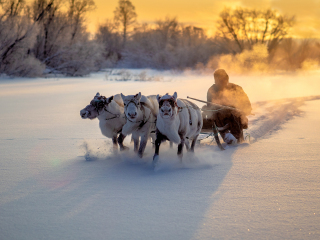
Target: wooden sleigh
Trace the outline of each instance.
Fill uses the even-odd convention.
[[[239,119],[233,115],[239,115],[240,110],[232,107],[211,103],[197,99],[189,97],[187,98],[204,103],[208,104],[208,106],[206,105],[201,108],[203,121],[203,126],[200,134],[205,136],[199,141],[207,138],[212,136],[215,140],[218,146],[221,150],[225,150],[220,141],[219,134],[223,139],[221,133],[230,129],[234,129],[234,126],[239,125],[237,131],[237,138],[240,142],[244,141],[243,136],[243,131]],[[234,125],[230,120],[229,124],[228,121],[222,121],[221,115],[225,116],[228,118],[234,118]]]

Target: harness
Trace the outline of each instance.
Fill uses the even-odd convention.
[[[102,109],[109,113],[113,115],[113,117],[108,118],[104,120],[111,120],[116,118],[120,118],[121,115],[119,114],[115,114],[111,112],[106,108],[108,105],[108,103],[106,103],[106,97],[102,96],[97,99],[94,99],[94,103],[92,103],[90,104],[94,106],[96,111],[97,111],[98,115],[100,115],[100,112]]]
[[[143,119],[139,121],[133,121],[128,118],[127,117],[125,113],[124,114],[124,118],[125,116],[126,120],[132,123],[140,123],[137,129],[141,129],[149,120],[151,116],[152,112],[152,110],[146,105],[140,102],[140,103],[136,104],[135,101],[131,100],[130,100],[126,106],[124,107],[127,108],[131,102],[132,103],[136,106],[137,110],[139,107],[143,114]],[[145,118],[145,107],[146,107],[150,109],[150,113],[148,117],[149,118]],[[157,121],[153,122],[151,123],[157,123],[155,122]]]
[[[193,106],[189,106],[188,102],[186,101],[188,100],[183,99],[179,99],[187,106],[183,107],[178,107],[178,112],[182,112],[183,108],[187,108],[189,115],[189,124],[192,125],[192,122],[190,108],[188,108]]]
[[[190,108],[194,108],[195,109],[194,107],[190,106],[191,105],[187,102],[188,101],[184,99],[180,99],[185,105],[185,107],[180,107],[178,106],[176,101],[172,97],[168,99],[164,99],[160,100],[159,105],[162,105],[164,101],[168,101],[173,108],[173,106],[177,107],[178,111],[177,111],[178,113],[182,112],[184,108],[187,108],[189,115],[189,124],[192,125],[192,121],[191,116]],[[198,107],[197,109],[199,109]]]
[[[121,115],[119,114],[115,114],[111,112],[106,109],[106,105],[104,108],[105,111],[115,116],[110,118],[108,118],[104,120],[109,120],[117,118],[120,118]],[[98,113],[99,115],[99,112]]]

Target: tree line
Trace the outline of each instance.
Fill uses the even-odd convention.
[[[139,24],[137,20],[137,14],[133,3],[128,0],[119,0],[118,5],[114,11],[114,16],[98,26],[97,32],[93,35],[89,33],[86,27],[86,14],[96,8],[94,0],[34,0],[28,3],[24,0],[0,0],[0,73],[12,76],[24,76],[29,77],[42,76],[46,74],[62,74],[72,76],[80,76],[109,67],[118,67],[174,69],[196,68],[200,66],[209,66],[213,68],[218,66],[217,57],[224,55],[238,56],[244,52],[253,50],[256,45],[263,45],[268,54],[265,61],[272,62],[281,61],[283,65],[273,64],[286,70],[300,69],[306,59],[320,60],[320,45],[315,41],[298,41],[287,38],[289,31],[294,24],[295,20],[293,16],[287,17],[272,9],[262,10],[238,8],[234,10],[226,9],[220,13],[218,22],[214,23],[217,27],[217,34],[210,38],[202,28],[179,23],[177,19],[168,17],[158,20],[153,24]]]

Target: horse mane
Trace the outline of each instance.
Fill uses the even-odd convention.
[[[155,95],[150,95],[148,96],[147,97],[148,101],[145,103],[143,104],[147,107],[150,108],[151,111],[154,116],[157,117],[159,109],[158,101],[157,100],[157,96]]]
[[[124,107],[124,105],[123,100],[120,94],[115,94],[117,95],[114,95],[113,101],[115,101],[120,107]]]

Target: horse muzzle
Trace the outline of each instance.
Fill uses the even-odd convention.
[[[90,116],[90,112],[85,110],[81,110],[80,113],[81,118],[84,119],[91,117]]]
[[[127,113],[128,118],[133,119],[135,119],[137,116],[137,112],[132,112],[134,113]]]
[[[161,116],[164,118],[168,118],[172,117],[172,112],[171,108],[161,108],[160,111]]]

